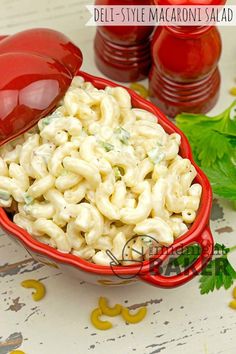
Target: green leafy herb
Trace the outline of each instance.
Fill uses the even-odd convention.
[[[216,243],[214,247],[215,255],[226,255],[230,252],[230,248],[228,248],[223,244]]]
[[[178,256],[178,257],[173,260],[173,264],[176,266],[181,266],[186,267],[190,265],[198,258],[201,253],[201,249],[200,245],[196,244],[194,244],[185,248],[181,255]]]
[[[211,183],[214,193],[227,199],[236,201],[236,167],[233,161],[233,154],[236,154],[232,150],[232,156],[225,154],[222,159],[217,159],[217,161],[211,166],[203,168],[209,179]]]
[[[200,282],[200,290],[201,294],[206,294],[222,287],[228,289],[233,284],[236,279],[236,272],[230,263],[227,257],[229,253],[235,250],[236,246],[228,249],[225,245],[216,243],[214,247],[214,258],[208,264],[201,274],[199,282]],[[186,269],[197,260],[201,253],[201,248],[199,244],[194,244],[185,248],[181,255],[180,255],[171,262],[174,266],[182,267]]]
[[[195,159],[198,164],[205,172],[209,178],[214,192],[220,196],[233,200],[236,200],[236,119],[236,101],[234,101],[232,105],[222,113],[214,117],[209,117],[204,115],[190,114],[185,113],[181,114],[176,117],[177,124],[180,128],[187,136],[190,142]]]
[[[200,290],[201,294],[206,294],[222,287],[226,289],[230,288],[236,278],[236,272],[230,263],[227,257],[229,253],[235,249],[235,247],[230,248],[226,248],[224,245],[216,244],[214,249],[215,251],[215,255],[217,254],[216,258],[209,262],[205,269],[203,271],[200,278]]]

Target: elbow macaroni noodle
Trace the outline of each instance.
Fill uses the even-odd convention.
[[[176,133],[168,135],[151,112],[132,107],[130,94],[122,87],[107,87],[103,90],[95,88],[91,83],[85,81],[80,77],[75,77],[60,106],[50,115],[40,120],[34,129],[0,148],[0,207],[10,207],[14,199],[18,204],[18,211],[14,216],[14,222],[26,230],[38,240],[56,248],[61,252],[70,253],[101,265],[109,265],[110,259],[105,250],[110,250],[117,259],[122,259],[122,251],[127,241],[135,235],[148,235],[154,238],[160,245],[167,246],[171,245],[177,237],[186,232],[195,219],[201,197],[201,185],[193,182],[196,176],[196,171],[189,160],[182,158],[179,154],[180,136]],[[139,238],[133,241],[133,250],[129,250],[129,258],[139,261],[142,248],[147,252],[147,245]]]

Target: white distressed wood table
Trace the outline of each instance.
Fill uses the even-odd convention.
[[[4,233],[0,230],[0,354],[6,354],[15,348],[20,348],[28,354],[81,354],[90,353],[103,354],[107,353],[120,354],[152,354],[156,353],[167,354],[236,354],[236,312],[227,307],[231,297],[231,290],[221,290],[206,296],[201,296],[198,287],[198,277],[183,287],[170,290],[159,289],[140,283],[126,287],[109,288],[90,285],[84,282],[78,282],[61,274],[57,269],[53,269],[38,263],[29,257],[28,253],[11,241]],[[84,6],[90,2],[83,0],[42,0],[38,2],[30,0],[0,0],[0,34],[8,34],[31,27],[51,27],[64,32],[74,40],[82,49],[84,56],[83,71],[101,75],[95,67],[93,56],[93,44],[94,28],[84,28],[88,14]],[[134,309],[146,304],[148,308],[147,318],[138,325],[126,325],[118,318],[113,318],[114,328],[105,332],[97,331],[91,325],[89,319],[90,311],[97,306],[97,300],[101,295]],[[236,28],[221,29],[223,41],[223,54],[221,60],[222,84],[220,100],[213,113],[221,111],[233,101],[227,90],[232,86],[236,77]],[[230,246],[236,243],[236,215],[227,201],[215,199],[211,219],[211,226],[215,240]],[[39,303],[33,302],[30,292],[20,286],[20,282],[28,278],[42,279],[47,289],[47,296]],[[231,259],[236,267],[236,254],[232,254]]]

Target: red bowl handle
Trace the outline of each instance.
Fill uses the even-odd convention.
[[[177,243],[171,247],[169,252],[167,247],[167,252],[163,252],[160,257],[156,258],[154,261],[150,262],[151,264],[149,272],[144,274],[139,275],[142,280],[152,285],[165,288],[177,287],[187,282],[192,279],[195,275],[199,274],[210,260],[212,256],[213,252],[214,244],[213,238],[209,227],[205,227],[207,228],[190,243],[198,243],[201,247],[201,254],[197,259],[189,268],[178,274],[170,277],[164,276],[159,273],[159,269],[164,260],[166,260],[170,255],[186,246],[191,244],[184,244],[184,241]],[[156,267],[155,272],[153,272],[154,267]]]

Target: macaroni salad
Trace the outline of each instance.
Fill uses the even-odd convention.
[[[159,245],[169,246],[178,237],[187,231],[190,224],[194,221],[201,197],[201,185],[193,182],[196,175],[196,170],[189,160],[182,158],[179,154],[180,136],[176,133],[168,135],[157,121],[157,117],[147,111],[132,107],[130,94],[122,87],[107,87],[103,90],[95,88],[90,82],[84,82],[83,77],[75,77],[59,107],[50,115],[40,120],[34,129],[0,148],[0,206],[14,210],[13,221],[38,240],[66,253],[70,253],[100,265],[109,265],[111,261],[105,250],[110,250],[117,259],[122,259],[122,251],[127,241],[136,235],[149,235],[155,239]],[[137,237],[128,251],[127,259],[136,260],[142,259],[142,250],[147,251],[148,245],[144,237]]]

